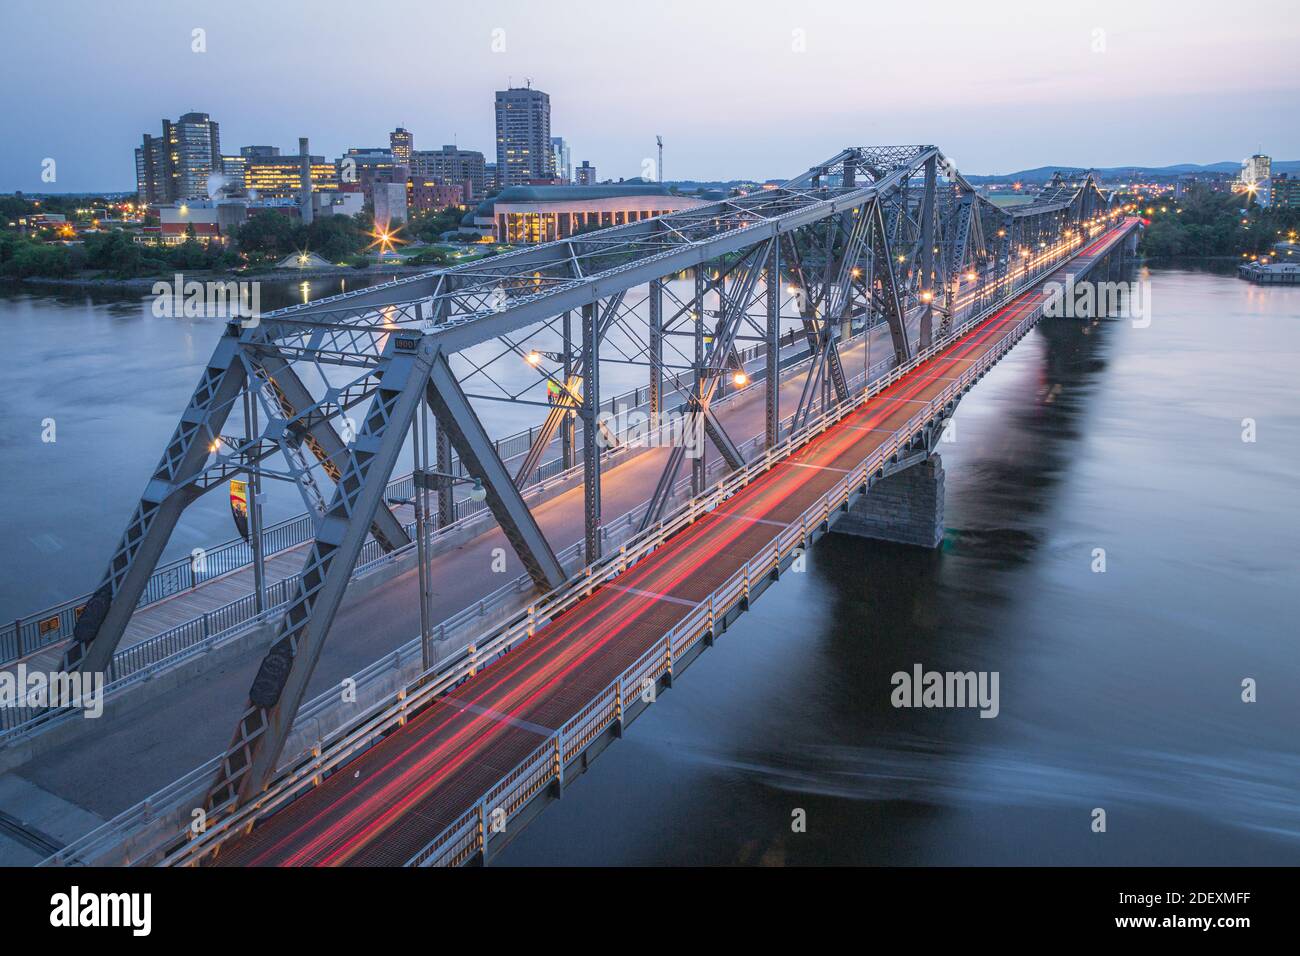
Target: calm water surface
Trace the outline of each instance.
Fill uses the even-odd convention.
[[[786,575],[557,803],[520,835],[500,859],[508,864],[754,864],[866,863],[1293,864],[1300,862],[1300,670],[1296,662],[1300,463],[1297,371],[1300,367],[1300,288],[1262,289],[1206,271],[1151,271],[1153,324],[1053,322],[1040,325],[958,408],[955,442],[941,446],[947,493],[945,547],[935,554],[831,535],[812,549],[807,573]],[[11,616],[91,588],[218,335],[216,324],[152,318],[136,296],[0,290],[0,324],[10,353],[0,385],[0,489],[7,546],[0,555],[0,615]],[[890,675],[920,662],[926,669],[999,671],[1001,714],[990,721],[972,711],[896,710],[889,704]],[[169,555],[232,536],[226,502],[209,495],[180,526]],[[268,504],[271,520],[303,510],[293,490],[277,489]],[[1258,680],[1258,703],[1241,703],[1241,680]],[[57,420],[57,443],[38,441],[46,416]],[[1095,807],[1107,810],[1108,833],[1089,831]],[[1241,442],[1244,418],[1257,421],[1258,441]],[[807,813],[807,833],[790,832],[795,809]],[[1106,549],[1106,573],[1091,571],[1095,548]]]

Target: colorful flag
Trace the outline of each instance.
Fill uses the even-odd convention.
[[[247,488],[247,481],[232,479],[230,483],[230,502],[234,521],[238,535],[248,541],[249,535]]]

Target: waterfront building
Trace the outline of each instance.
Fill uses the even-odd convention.
[[[339,181],[343,186],[356,185],[362,191],[368,204],[374,209],[376,186],[400,184],[404,195],[410,172],[409,166],[398,162],[390,151],[378,149],[352,148],[337,163]]]
[[[249,157],[242,155],[222,155],[222,172],[226,176],[228,184],[237,185],[241,191],[244,187],[245,173]]]
[[[372,184],[370,197],[374,215],[374,220],[377,228],[385,228],[407,222],[408,217],[407,194],[407,185],[405,177],[399,182],[376,182]]]
[[[1271,158],[1265,155],[1255,154],[1243,161],[1242,171],[1240,175],[1241,190],[1252,194],[1260,206],[1268,206],[1270,201]]]
[[[702,199],[674,195],[662,184],[613,184],[601,186],[508,186],[495,197],[482,203],[462,220],[462,229],[492,236],[499,241],[520,244],[552,241],[595,229],[621,225],[704,204]]]
[[[135,148],[135,156],[137,191],[137,199],[140,204],[146,206],[163,204],[168,201],[166,169],[166,154],[163,140],[147,133],[143,135],[142,146]]]
[[[408,185],[408,206],[411,213],[422,213],[454,207],[465,207],[472,201],[470,184],[466,182],[460,183],[444,183],[438,180],[412,175]]]
[[[495,93],[497,167],[499,183],[503,187],[521,184],[534,179],[549,179],[555,175],[550,130],[550,103],[548,94],[530,87],[513,88]]]
[[[167,154],[168,196],[172,200],[207,196],[209,176],[222,171],[218,124],[205,113],[192,112],[181,115],[175,123],[164,120],[163,127]]]

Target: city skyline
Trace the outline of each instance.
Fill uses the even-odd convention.
[[[517,4],[457,13],[454,44],[439,44],[431,70],[415,73],[424,26],[441,28],[436,10],[399,2],[384,12],[410,29],[349,34],[349,47],[325,62],[317,42],[330,33],[329,3],[307,24],[292,11],[236,3],[178,8],[152,1],[90,10],[55,0],[66,12],[57,35],[44,28],[50,5],[9,8],[0,48],[13,69],[0,106],[12,127],[0,141],[0,189],[34,192],[130,191],[140,130],[156,129],[160,118],[200,110],[220,122],[227,153],[248,143],[270,143],[290,152],[298,136],[310,136],[317,153],[335,157],[360,144],[382,141],[399,124],[413,133],[417,150],[449,143],[494,155],[494,91],[530,84],[552,97],[552,132],[571,144],[574,165],[588,159],[606,178],[637,177],[663,134],[667,164],[679,179],[767,178],[797,174],[811,155],[830,154],[847,142],[945,142],[965,172],[991,175],[1039,165],[1115,166],[1234,161],[1259,149],[1283,160],[1300,155],[1300,130],[1278,121],[1300,88],[1290,63],[1298,28],[1280,16],[1283,4],[1264,4],[1257,24],[1226,18],[1210,3],[1188,4],[1178,19],[1110,2],[1090,11],[973,12],[958,4],[935,4],[927,34],[928,70],[912,45],[871,42],[913,22],[898,11],[807,11],[785,2],[700,9],[670,2],[651,20],[604,8],[560,19]],[[962,42],[993,24],[1000,42]],[[255,30],[231,27],[230,12],[247,12]],[[602,48],[619,52],[607,62],[577,53]],[[43,162],[52,157],[58,166],[54,183],[42,179]],[[151,68],[128,69],[122,45]],[[290,29],[306,41],[288,46],[278,40]],[[1095,135],[1102,115],[1109,135]]]

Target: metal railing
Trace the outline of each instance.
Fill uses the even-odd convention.
[[[106,675],[105,693],[116,693],[205,652],[280,614],[293,596],[300,576],[292,575],[266,586],[262,613],[257,613],[254,593],[248,594],[114,653]],[[69,708],[12,707],[0,710],[0,746],[47,728],[51,723],[76,715]],[[401,559],[415,547],[413,543],[386,553],[372,537],[365,542],[352,576],[356,577]],[[466,498],[457,501],[454,522],[428,532],[430,544],[445,535],[464,529],[472,517],[488,514],[486,505]],[[581,474],[581,463],[537,480],[526,486],[527,494],[541,494]],[[394,497],[414,494],[410,475],[390,481],[387,492]],[[715,402],[718,406],[745,394],[753,385],[732,392]],[[628,449],[621,446],[602,453],[608,461]],[[750,454],[759,437],[740,445],[742,455]],[[404,525],[408,537],[415,538],[416,524],[410,521]],[[808,358],[796,356],[791,364],[796,366]],[[782,428],[789,428],[793,415],[782,422]],[[310,515],[299,518],[312,528]],[[482,600],[475,606],[496,609]],[[683,480],[673,491],[678,495]],[[531,580],[522,575],[518,582]],[[711,471],[721,466],[715,461]]]
[[[149,578],[136,609],[142,609],[253,564],[252,543],[237,537],[205,550],[201,558],[181,557],[158,567]],[[41,649],[71,638],[78,618],[92,594],[86,593],[0,625],[0,664],[19,659]],[[263,555],[269,557],[300,546],[313,539],[316,516],[305,513],[278,522],[263,531]],[[499,457],[506,463],[526,456],[539,430],[531,428],[493,441]],[[601,404],[601,411],[613,415],[622,410],[639,409],[648,404],[649,387],[641,386],[615,396]],[[529,488],[543,483],[567,470],[562,458],[554,457],[542,464],[520,487]],[[400,500],[409,499],[415,494],[410,473],[392,479],[387,486],[385,498]],[[454,500],[453,524],[487,510],[487,504],[464,497]],[[179,631],[192,634],[205,628],[202,615],[168,632],[164,639],[176,643]],[[766,343],[759,343],[740,352],[742,364],[766,356]],[[803,335],[796,329],[782,336],[781,349],[797,344]],[[808,357],[806,346],[782,361],[794,366]],[[458,457],[453,455],[450,472],[462,476],[468,475]],[[686,377],[681,375],[668,377],[677,389],[690,386]],[[582,450],[582,431],[574,435],[574,455]],[[548,447],[553,449],[561,442],[557,436]]]

